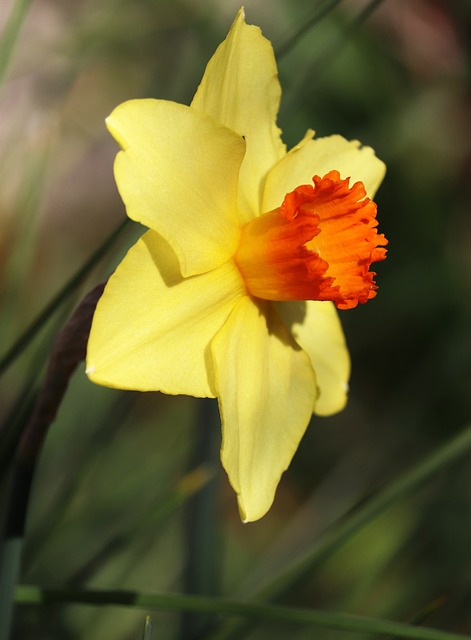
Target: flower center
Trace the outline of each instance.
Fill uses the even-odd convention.
[[[369,271],[371,263],[383,260],[386,256],[386,238],[377,232],[376,205],[367,197],[363,182],[357,182],[349,188],[349,178],[342,180],[338,171],[331,171],[322,178],[313,176],[313,185],[302,185],[286,195],[280,207],[252,220],[242,228],[240,243],[235,255],[235,261],[245,282],[249,294],[255,297],[276,301],[299,300],[329,300],[334,302],[339,309],[348,309],[375,297],[377,287],[374,281],[375,272]]]

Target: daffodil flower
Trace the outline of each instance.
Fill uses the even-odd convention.
[[[109,281],[95,313],[88,346],[87,373],[93,382],[111,387],[218,398],[222,423],[221,460],[237,496],[242,520],[251,522],[265,515],[272,503],[281,475],[289,465],[313,413],[324,416],[340,411],[346,402],[350,362],[336,308],[348,309],[375,296],[376,288],[369,265],[384,258],[386,239],[376,231],[376,207],[371,199],[384,176],[384,166],[371,149],[336,135],[315,140],[311,131],[287,154],[276,121],[281,93],[272,46],[257,27],[247,25],[241,9],[226,38],[208,64],[191,106],[153,99],[132,100],[117,107],[107,120],[108,129],[121,147],[115,162],[115,178],[129,217],[150,228],[130,250]]]

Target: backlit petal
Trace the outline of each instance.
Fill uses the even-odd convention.
[[[236,207],[238,175],[245,149],[242,137],[218,123],[212,118],[191,108],[171,102],[147,99],[129,101],[117,107],[107,120],[108,128],[122,148],[115,161],[115,178],[129,216],[161,234],[169,243],[177,255],[183,276],[204,272],[219,266],[232,256],[239,237]]]
[[[243,521],[252,521],[261,518],[271,506],[280,477],[290,463],[312,415],[316,393],[315,375],[307,355],[297,346],[271,303],[256,303],[247,297],[238,302],[228,320],[213,341],[211,347],[215,364],[215,381],[223,424],[222,462],[232,485],[238,495],[239,507]]]
[[[322,176],[333,170],[338,170],[342,179],[350,177],[350,185],[360,180],[364,184],[368,197],[373,198],[385,174],[385,164],[378,159],[370,147],[362,147],[358,141],[349,141],[338,135],[305,141],[292,150],[272,168],[267,177],[263,202],[263,211],[269,211],[280,206],[286,194],[302,184],[310,184],[314,175]]]
[[[261,198],[264,179],[268,171],[285,153],[285,145],[281,142],[280,131],[276,124],[281,92],[277,74],[277,68],[271,43],[263,37],[260,28],[245,23],[243,10],[240,10],[225,40],[218,48],[206,67],[205,73],[192,103],[193,108],[206,112],[231,129],[244,136],[247,143],[247,152],[242,165],[240,180],[240,213],[242,223],[260,213]]]
[[[171,394],[186,394],[201,397],[215,397],[209,343],[223,324],[238,298],[244,295],[243,285],[237,270],[231,261],[208,273],[185,279],[181,277],[177,259],[169,245],[155,232],[149,231],[133,246],[110,279],[96,309],[89,341],[87,361],[87,373],[93,382],[113,387],[145,391],[158,390]]]
[[[319,415],[324,416],[330,415],[343,409],[347,401],[348,383],[350,372],[350,359],[344,335],[337,311],[333,303],[329,302],[308,301],[280,303],[276,306],[282,318],[291,331],[296,341],[308,355],[315,371],[319,393],[316,403],[314,412]]]

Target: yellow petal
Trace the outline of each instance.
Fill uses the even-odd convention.
[[[369,147],[362,147],[358,141],[348,141],[337,134],[328,137],[311,140],[304,139],[301,143],[290,151],[269,173],[267,177],[263,202],[263,211],[269,211],[280,206],[286,193],[291,191],[301,184],[311,184],[313,175],[323,176],[331,170],[338,170],[342,179],[351,177],[351,185],[355,182],[360,181],[364,183],[368,196],[373,198],[385,174],[385,164],[376,157],[373,150]]]
[[[129,101],[116,108],[107,120],[107,126],[123,150],[117,156],[115,164],[115,178],[129,216],[161,234],[169,243],[177,255],[183,276],[198,274],[220,266],[232,256],[238,242],[239,232],[236,208],[238,175],[245,149],[242,137],[218,123],[212,118],[191,108],[175,103],[148,99]]]
[[[276,124],[281,92],[277,74],[277,68],[271,43],[263,37],[260,28],[245,23],[243,10],[241,8],[232,26],[227,37],[217,50],[207,65],[202,81],[192,102],[192,107],[209,114],[244,137],[247,144],[247,151],[241,168],[240,183],[239,213],[243,223],[260,213],[260,209],[264,178],[269,170],[285,153],[285,147],[280,138],[280,131]]]
[[[202,397],[215,397],[209,343],[225,321],[236,301],[245,291],[238,272],[231,262],[205,274],[182,280],[176,257],[169,245],[155,232],[149,231],[132,247],[109,281],[97,306],[89,339],[87,361],[87,373],[93,382],[107,386],[144,391],[157,390],[172,394],[185,394]]]
[[[348,391],[348,382],[350,374],[350,359],[343,331],[337,311],[333,303],[329,302],[308,301],[298,302],[279,303],[277,307],[282,319],[291,331],[296,341],[309,356],[316,375],[319,392],[314,411],[317,415],[326,416],[342,410],[346,404]]]
[[[308,357],[295,343],[271,303],[257,304],[248,296],[238,302],[226,323],[213,341],[211,347],[215,364],[215,379],[223,426],[223,438],[221,458],[232,485],[238,495],[239,507],[243,521],[253,521],[262,517],[271,506],[281,474],[286,470],[297,448],[312,415],[316,392],[315,376]]]

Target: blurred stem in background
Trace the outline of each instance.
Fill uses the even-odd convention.
[[[0,86],[5,76],[14,50],[18,35],[20,30],[27,15],[32,0],[15,0],[9,17],[7,21],[0,39]]]
[[[128,591],[92,591],[65,589],[43,589],[29,585],[21,585],[17,591],[17,603],[36,605],[67,603],[80,603],[95,606],[112,605],[166,611],[189,611],[202,614],[223,615],[240,620],[257,624],[263,622],[292,623],[305,626],[351,632],[360,632],[402,639],[429,640],[471,640],[471,636],[369,617],[336,612],[329,612],[257,602],[243,602],[213,597],[194,596],[183,594],[151,594]],[[245,633],[239,637],[248,638]]]
[[[300,40],[309,30],[315,26],[337,6],[341,3],[342,0],[326,0],[324,3],[314,9],[311,16],[304,20],[301,26],[282,44],[276,47],[275,52],[275,56],[278,62],[294,48],[298,44]]]
[[[206,469],[211,479],[201,490],[190,497],[185,506],[184,551],[186,558],[183,577],[184,592],[193,595],[216,596],[220,594],[221,566],[219,520],[217,516],[220,484],[220,476],[219,453],[221,436],[217,400],[209,398],[198,399],[198,409],[194,427],[196,444],[190,460],[189,469],[198,468]],[[205,636],[209,626],[213,625],[213,618],[200,613],[184,612],[182,617],[180,636],[182,640],[194,640]]]
[[[128,225],[130,221],[129,218],[125,218],[121,224],[112,232],[90,257],[65,284],[62,289],[58,292],[39,314],[31,324],[0,359],[0,377],[4,372],[28,346],[49,319],[69,298],[83,282],[93,269],[112,248],[123,231]]]
[[[78,364],[85,358],[87,342],[93,315],[97,302],[103,291],[104,283],[94,288],[83,300],[56,339],[44,381],[32,414],[21,437],[13,468],[11,487],[5,517],[5,525],[1,542],[0,557],[0,640],[7,640],[10,631],[13,603],[13,595],[19,572],[29,499],[34,474],[42,447],[49,428],[54,420],[67,388],[71,376]]]

